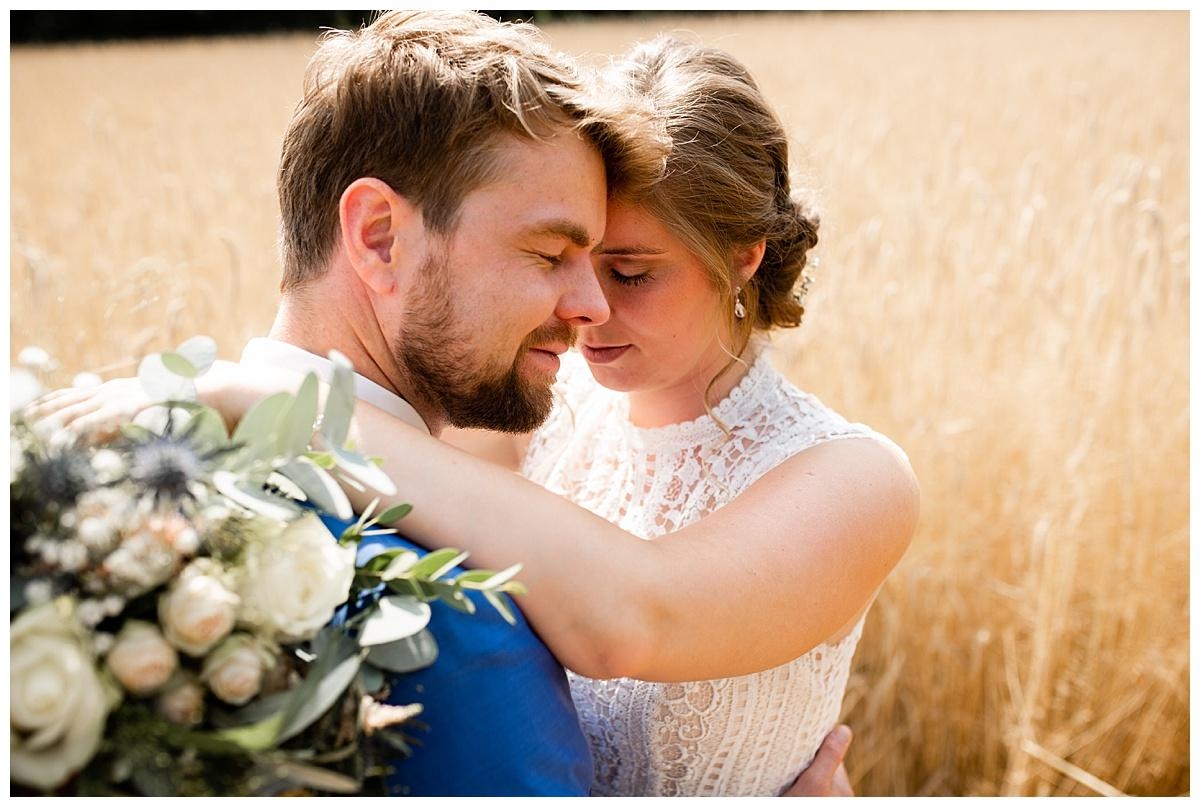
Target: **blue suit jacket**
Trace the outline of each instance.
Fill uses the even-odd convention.
[[[423,711],[418,719],[429,725],[427,731],[413,729],[405,732],[421,741],[410,758],[393,760],[394,772],[388,778],[388,791],[396,795],[443,796],[587,795],[592,775],[592,759],[571,698],[565,672],[514,604],[517,625],[508,625],[480,594],[472,592],[477,612],[466,615],[440,602],[431,602],[432,616],[429,627],[439,648],[438,659],[428,668],[391,677],[389,704],[422,703]],[[427,550],[396,534],[363,538],[358,550],[359,565],[385,550],[401,546],[425,555]],[[349,523],[322,516],[334,536],[339,536]]]

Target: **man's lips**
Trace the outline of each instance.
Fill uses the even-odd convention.
[[[564,345],[550,345],[538,347],[530,347],[527,351],[527,355],[543,366],[552,373],[556,375],[561,363],[559,356],[567,350],[568,346]]]
[[[600,346],[584,344],[580,346],[580,351],[586,360],[592,364],[606,364],[614,361],[626,352],[631,346],[631,344],[604,346]]]

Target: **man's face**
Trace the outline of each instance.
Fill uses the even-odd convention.
[[[408,375],[410,391],[442,409],[450,426],[515,432],[532,431],[547,417],[552,406],[551,387],[559,366],[559,355],[575,342],[575,327],[603,323],[610,313],[593,270],[590,253],[604,229],[606,198],[604,166],[596,150],[570,131],[539,142],[510,138],[499,147],[499,178],[465,196],[454,232],[446,239],[432,239],[438,248],[424,262],[393,346],[399,367]]]

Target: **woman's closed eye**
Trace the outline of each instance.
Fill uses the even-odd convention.
[[[631,274],[624,274],[616,269],[609,269],[610,275],[614,281],[621,285],[634,287],[642,285],[650,281],[653,277],[652,271],[648,270]]]

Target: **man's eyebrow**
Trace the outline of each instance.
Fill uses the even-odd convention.
[[[659,248],[644,246],[612,247],[607,246],[601,242],[593,251],[593,254],[600,255],[631,256],[652,256],[665,254],[667,250]]]
[[[531,229],[529,234],[533,237],[545,236],[556,237],[565,237],[574,244],[581,247],[588,247],[593,241],[586,228],[577,223],[567,219],[556,219],[540,223]]]

